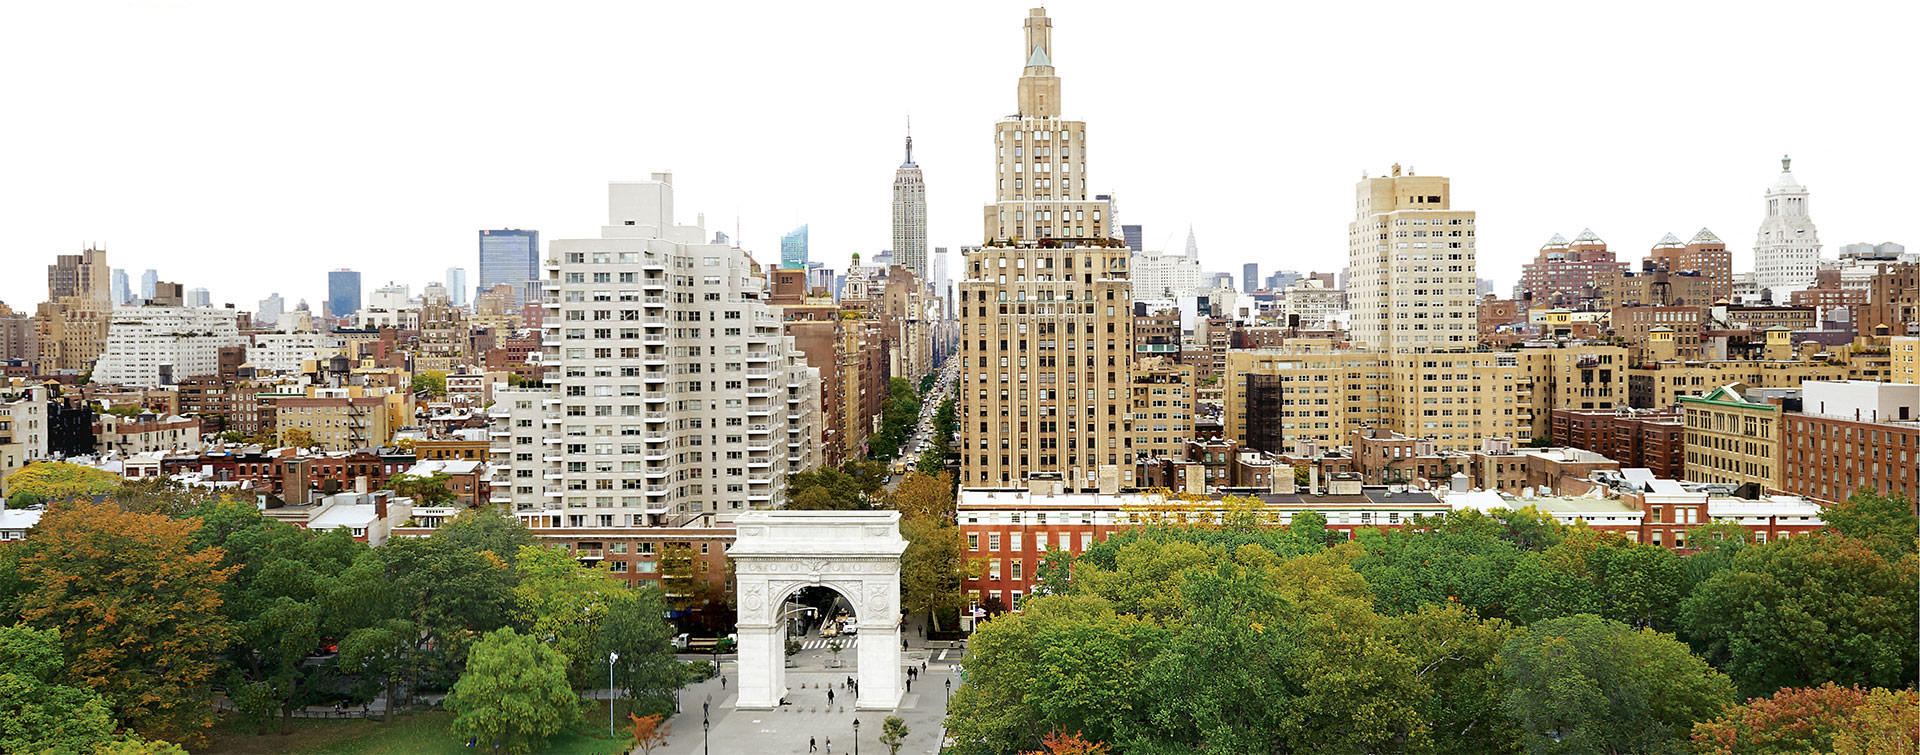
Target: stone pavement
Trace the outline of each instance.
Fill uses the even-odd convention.
[[[825,740],[831,737],[835,755],[855,753],[853,720],[860,720],[858,752],[867,755],[884,755],[888,750],[879,741],[883,720],[891,714],[903,717],[911,730],[900,752],[931,755],[938,752],[945,712],[946,680],[959,684],[952,670],[959,653],[949,652],[947,661],[929,660],[941,651],[914,647],[904,657],[916,665],[924,659],[929,662],[895,711],[855,710],[844,681],[855,669],[826,669],[807,663],[788,671],[790,704],[775,710],[735,710],[735,669],[729,661],[722,665],[729,684],[723,692],[717,679],[691,684],[681,692],[682,712],[670,719],[669,744],[654,752],[672,755],[776,755],[808,753],[808,737],[818,740],[820,754],[826,752]],[[710,724],[703,749],[702,726],[703,709]],[[835,701],[830,707],[826,700],[826,686],[834,685]]]

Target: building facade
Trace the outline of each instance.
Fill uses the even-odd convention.
[[[1128,249],[1110,235],[1110,202],[1087,198],[1087,124],[1062,118],[1061,83],[1052,61],[1051,20],[1036,7],[1025,21],[1022,54],[1026,62],[1017,85],[1017,114],[994,124],[996,201],[984,207],[984,246],[967,254],[960,296],[962,370],[957,388],[961,431],[962,485],[1005,486],[1042,474],[1075,489],[1093,488],[1102,474],[1115,476],[1132,465],[1130,408],[1132,315]]]
[[[1465,349],[1477,342],[1475,212],[1451,207],[1450,182],[1446,177],[1405,175],[1396,163],[1388,177],[1362,179],[1356,186],[1355,219],[1349,226],[1350,282],[1345,286],[1351,311],[1350,335],[1355,345],[1387,352]]]
[[[234,310],[188,307],[143,306],[118,308],[112,311],[106,345],[93,371],[92,380],[99,383],[146,387],[170,385],[185,379],[220,375],[220,349],[245,345],[246,341],[240,336]]]
[[[508,284],[516,298],[514,304],[539,301],[538,288],[541,277],[539,250],[539,233],[535,230],[505,229],[487,229],[478,232],[478,278],[475,295],[492,290],[498,284]]]
[[[1802,384],[1802,411],[1786,413],[1783,422],[1782,490],[1828,503],[1843,501],[1864,487],[1886,495],[1900,495],[1912,501],[1920,497],[1920,385],[1858,381],[1808,381]]]
[[[928,281],[927,210],[924,180],[919,166],[913,161],[911,135],[906,137],[905,160],[897,170],[892,187],[892,247],[895,263],[905,267],[920,281]]]
[[[356,313],[361,309],[361,273],[354,271],[343,269],[328,272],[328,316],[335,318],[347,317]]]
[[[1686,480],[1736,485],[1753,484],[1764,490],[1780,489],[1781,481],[1781,429],[1783,409],[1779,404],[1749,399],[1743,395],[1748,387],[1737,383],[1720,387],[1700,396],[1686,396],[1679,399],[1686,429]]]
[[[1782,157],[1782,171],[1765,195],[1767,214],[1758,231],[1754,249],[1754,265],[1757,286],[1764,292],[1770,292],[1776,301],[1786,301],[1791,293],[1811,286],[1814,282],[1819,258],[1820,244],[1808,204],[1809,193],[1790,172],[1790,158]]]
[[[818,373],[805,365],[782,331],[780,314],[765,301],[766,273],[740,248],[708,242],[705,228],[674,223],[672,174],[656,173],[650,181],[609,184],[609,220],[598,238],[553,240],[546,266],[543,359],[552,391],[543,436],[551,444],[544,472],[560,493],[545,503],[560,516],[602,526],[678,526],[729,522],[739,511],[780,505],[788,474],[811,468],[814,457],[811,405],[818,394]]]

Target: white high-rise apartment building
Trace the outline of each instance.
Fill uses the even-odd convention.
[[[322,335],[309,331],[258,333],[251,335],[252,343],[246,354],[248,363],[258,370],[284,375],[296,375],[302,372],[306,361],[318,361],[324,347]]]
[[[498,384],[494,390],[495,403],[490,408],[490,457],[493,473],[490,503],[514,512],[544,509],[560,501],[555,482],[547,479],[547,466],[544,457],[558,452],[546,442],[545,429],[553,391],[543,388],[513,388]],[[618,517],[631,522],[631,513]]]
[[[1345,289],[1351,311],[1350,335],[1356,346],[1399,352],[1445,351],[1471,348],[1477,341],[1475,212],[1451,209],[1449,178],[1403,174],[1397,163],[1388,177],[1364,178],[1357,185],[1354,221],[1349,226],[1350,279]]]
[[[205,288],[189,288],[185,293],[184,299],[186,306],[190,307],[203,308],[212,307],[211,302],[210,291]]]
[[[925,187],[921,170],[912,157],[912,142],[910,134],[906,139],[905,161],[897,170],[892,193],[892,250],[895,263],[908,268],[923,285],[928,281],[926,206]]]
[[[651,181],[609,184],[609,223],[598,238],[553,240],[546,260],[543,362],[548,364],[544,454],[547,504],[566,527],[722,525],[744,510],[781,505],[787,476],[813,466],[814,411],[807,398],[818,396],[818,373],[784,334],[781,314],[765,302],[766,278],[760,266],[738,247],[709,243],[704,227],[674,223],[672,174],[656,172]]]
[[[224,347],[242,346],[247,342],[239,335],[235,310],[197,307],[145,306],[117,308],[112,313],[104,349],[92,373],[92,382],[144,387],[170,385],[190,378],[217,375],[219,371],[219,350]]]
[[[1203,271],[1197,257],[1133,250],[1131,256],[1133,267],[1133,289],[1135,298],[1157,298],[1178,297],[1200,289]]]
[[[1758,231],[1754,251],[1756,285],[1761,289],[1771,291],[1774,301],[1785,302],[1792,292],[1811,288],[1816,278],[1820,245],[1808,205],[1809,190],[1799,184],[1790,171],[1790,158],[1782,156],[1782,172],[1766,193],[1767,215]]]

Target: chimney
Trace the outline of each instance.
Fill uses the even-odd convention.
[[[1320,491],[1319,469],[1317,465],[1309,464],[1309,474],[1308,493],[1316,493]]]
[[[357,476],[354,480],[354,492],[359,495],[365,495],[370,492],[369,478],[366,476]]]
[[[1185,492],[1194,494],[1203,495],[1207,494],[1206,475],[1206,467],[1202,464],[1189,464],[1184,467],[1185,473]]]
[[[379,491],[371,496],[375,509],[377,521],[385,521],[387,517],[389,499],[391,495],[391,491]],[[362,476],[361,480],[366,479]]]
[[[1104,495],[1117,495],[1120,487],[1120,476],[1118,467],[1114,465],[1102,465],[1097,472],[1097,493]]]
[[[1277,494],[1292,494],[1296,492],[1295,479],[1292,465],[1283,464],[1274,464],[1269,467],[1270,471],[1270,493]]]

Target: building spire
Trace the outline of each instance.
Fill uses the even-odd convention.
[[[906,121],[905,156],[905,165],[913,165],[912,152],[911,123],[910,114],[908,115]]]
[[[1790,156],[1784,154],[1781,163],[1782,161],[1782,168],[1783,172],[1790,172]]]

